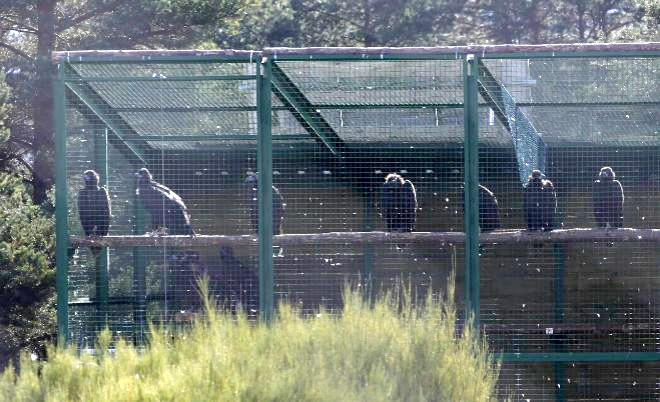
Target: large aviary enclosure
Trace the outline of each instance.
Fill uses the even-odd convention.
[[[604,399],[659,399],[660,389],[660,44],[617,44],[411,48],[269,48],[262,51],[88,51],[55,53],[56,76],[58,312],[60,337],[81,348],[93,345],[96,333],[107,326],[115,336],[143,342],[149,323],[185,325],[200,308],[194,280],[204,272],[209,276],[211,294],[228,310],[241,306],[252,316],[269,320],[278,303],[286,299],[307,314],[341,307],[341,290],[346,282],[361,286],[366,297],[405,281],[419,293],[444,291],[451,272],[456,271],[456,301],[464,324],[469,314],[501,362],[500,394],[521,400]],[[79,217],[79,193],[87,169],[96,170],[112,201],[112,216],[108,236],[84,236]],[[147,167],[155,180],[178,194],[187,206],[195,236],[175,230],[165,215],[174,213],[165,199],[157,214],[136,193],[136,171]],[[592,195],[602,167],[610,166],[624,189],[623,227],[609,222],[599,229]],[[386,223],[386,217],[411,218],[388,210],[382,187],[389,173],[397,173],[416,186],[417,209],[415,227]],[[535,169],[541,170],[542,194],[556,194],[556,217],[546,230],[529,230],[526,185]],[[499,221],[486,222],[480,183],[497,197]]]

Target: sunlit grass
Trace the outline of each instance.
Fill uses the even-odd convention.
[[[20,374],[8,369],[0,379],[0,400],[95,401],[272,401],[380,401],[403,400],[481,401],[494,398],[497,369],[487,356],[484,345],[467,332],[457,337],[455,331],[456,318],[452,304],[426,298],[425,303],[412,303],[409,289],[382,296],[371,306],[364,302],[359,292],[346,290],[344,310],[337,315],[322,311],[307,319],[290,306],[283,305],[271,325],[251,323],[242,317],[236,318],[210,310],[205,319],[196,321],[190,329],[173,336],[162,330],[152,330],[149,346],[142,351],[120,341],[109,354],[110,335],[105,331],[101,336],[94,355],[72,351],[51,351],[49,362],[41,363],[23,359]]]

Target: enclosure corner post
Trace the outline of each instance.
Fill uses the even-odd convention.
[[[98,331],[103,329],[107,326],[109,287],[108,280],[109,252],[109,248],[104,247],[96,258],[95,264],[96,266],[96,304],[98,321],[97,325]],[[98,130],[94,134],[94,161],[96,170],[100,177],[100,186],[107,186],[108,178],[108,127],[103,130]]]
[[[364,300],[368,300],[371,296],[371,290],[373,266],[374,254],[374,248],[372,243],[366,243],[363,247],[362,287]],[[373,192],[369,191],[363,198],[363,211],[364,211],[362,228],[364,232],[369,232],[373,230],[374,212],[374,207]]]
[[[62,66],[60,63],[56,79],[53,82],[53,103],[55,136],[56,192],[55,196],[56,214],[56,278],[57,302],[58,346],[66,346],[69,340],[68,321],[68,218],[67,191],[66,141],[65,90]]]
[[[479,261],[479,228],[478,224],[479,214],[479,165],[478,98],[477,77],[478,61],[475,55],[467,54],[463,64],[464,94],[464,195],[465,202],[464,223],[464,230],[466,234],[465,249],[465,300],[467,317],[473,317],[475,327],[478,334],[480,327],[480,295],[479,286],[480,282]]]
[[[259,256],[258,260],[259,272],[259,294],[261,318],[268,323],[273,318],[274,306],[273,245],[272,175],[271,98],[271,75],[272,67],[270,59],[264,57],[257,66],[257,103],[258,125],[257,157],[258,177],[258,218]]]
[[[133,340],[135,345],[145,345],[145,333],[147,324],[146,317],[146,266],[147,262],[143,247],[137,246],[133,248],[133,293],[134,297],[133,312]],[[146,220],[145,211],[141,206],[136,193],[133,194],[134,209],[134,221],[133,230],[134,234],[139,235],[144,233],[146,225],[145,220]]]

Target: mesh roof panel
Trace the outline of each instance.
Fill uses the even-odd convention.
[[[552,145],[591,144],[596,145],[621,146],[660,145],[660,123],[657,106],[636,106],[578,107],[555,107],[547,106],[526,108],[526,112],[546,142]]]
[[[376,104],[381,105],[402,104],[407,105],[424,104],[463,103],[462,64],[458,61],[419,61],[381,62],[376,61],[356,62],[316,62],[282,62],[278,64],[291,80],[306,96],[311,102],[317,105],[339,104],[346,105],[365,105]]]
[[[231,75],[241,75],[251,71],[250,74],[254,74],[254,67],[246,63],[202,63],[192,60],[187,63],[114,63],[110,62],[106,63],[88,63],[72,64],[72,66],[81,77],[86,78],[96,78],[119,77],[154,78],[159,76],[172,77],[192,76],[201,77]]]
[[[660,58],[604,58],[590,59],[585,58],[563,59],[554,58],[552,59],[542,59],[486,60],[485,64],[494,75],[503,83],[518,102],[576,103],[641,102],[657,102],[660,98],[660,86],[657,79],[660,69]]]
[[[357,61],[279,61],[277,66],[317,110],[339,137],[348,142],[395,142],[460,144],[463,140],[463,114],[460,106],[463,100],[462,62],[457,60]],[[488,59],[483,62],[519,104],[550,104],[522,108],[547,145],[558,146],[587,143],[597,145],[660,145],[657,101],[660,97],[660,87],[657,82],[660,60],[651,58],[553,59]],[[89,85],[139,135],[183,136],[188,135],[256,135],[256,111],[225,111],[216,109],[256,106],[256,82],[252,80],[209,80],[221,76],[254,75],[255,65],[247,63],[81,63],[72,66],[82,78],[134,77],[145,81],[89,81]],[[486,107],[481,107],[480,143],[494,146],[511,145],[511,136]],[[273,112],[273,134],[297,134],[302,140],[312,137],[288,110]],[[169,149],[203,149],[215,141],[168,144]],[[163,78],[201,77],[202,80],[168,80]],[[273,107],[285,106],[275,95],[272,100]],[[165,148],[165,142],[149,142],[156,148]],[[631,105],[602,105],[627,102],[643,103]],[[580,103],[598,104],[580,107]],[[447,105],[437,109],[429,105]]]

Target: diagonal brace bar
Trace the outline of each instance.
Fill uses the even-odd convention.
[[[503,84],[494,76],[480,58],[478,64],[478,77],[477,84],[479,92],[496,117],[512,136],[518,162],[520,181],[524,184],[533,169],[545,170],[545,144],[540,134],[526,115],[516,103],[514,98]]]
[[[323,143],[334,155],[342,157],[346,146],[344,142],[316,108],[286,74],[276,63],[271,63],[272,67],[272,73],[271,77],[273,86],[273,92],[275,95],[295,117],[308,133]]]
[[[74,82],[70,81],[65,83],[66,87],[80,100],[82,106],[92,112],[93,116],[110,129],[109,136],[117,140],[120,145],[119,150],[132,161],[142,165],[146,164],[146,155],[149,147],[146,142],[138,138],[139,136],[127,122],[87,83],[81,80]],[[66,72],[67,76],[78,75],[75,71],[69,67]]]
[[[511,133],[512,129],[507,115],[504,97],[504,92],[508,92],[504,86],[504,85],[499,82],[485,65],[480,58],[478,62],[479,67],[478,84],[478,89],[480,94],[484,99],[488,107],[489,107],[494,111],[495,115],[502,125]]]

